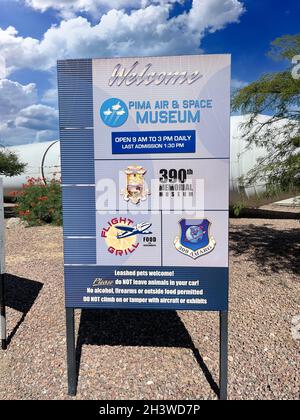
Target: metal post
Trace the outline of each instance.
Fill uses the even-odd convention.
[[[7,347],[6,326],[6,315],[5,300],[4,283],[5,279],[5,275],[1,273],[0,288],[0,328],[1,348],[5,351]]]
[[[77,384],[76,375],[76,361],[75,338],[75,331],[74,312],[74,308],[66,308],[66,327],[67,349],[67,359],[68,381],[68,393],[71,397],[76,395],[76,382]]]
[[[228,373],[228,311],[220,311],[220,394],[219,396],[220,400],[227,400],[227,395]]]

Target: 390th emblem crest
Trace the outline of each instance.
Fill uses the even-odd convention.
[[[142,166],[134,165],[129,165],[125,171],[126,177],[126,187],[125,191],[120,192],[124,197],[125,201],[129,201],[133,203],[133,204],[137,204],[141,201],[145,201],[150,193],[148,189],[145,187],[145,183],[144,176],[147,172]]]

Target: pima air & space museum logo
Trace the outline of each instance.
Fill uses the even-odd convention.
[[[107,222],[107,227],[103,227],[101,233],[101,237],[105,239],[106,244],[108,248],[108,252],[117,256],[130,255],[140,246],[140,242],[137,241],[139,235],[143,236],[142,242],[143,246],[155,246],[156,240],[156,236],[147,237],[153,233],[149,229],[152,224],[148,222],[145,222],[134,224],[134,221],[128,218],[116,217]]]
[[[174,244],[177,250],[183,254],[195,259],[208,253],[212,251],[215,247],[216,243],[212,236],[210,236],[209,232],[211,224],[207,219],[200,220],[190,219],[181,219],[179,223],[181,230],[180,235],[175,238]]]
[[[126,122],[128,118],[128,109],[126,104],[121,99],[115,98],[110,98],[105,100],[102,105],[100,109],[100,116],[104,124],[110,127],[114,128],[122,126]]]

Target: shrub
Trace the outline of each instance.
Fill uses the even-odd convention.
[[[19,161],[19,158],[17,154],[11,151],[6,149],[2,149],[1,151],[0,149],[0,175],[2,175],[10,177],[22,174],[24,171],[27,165],[26,164]]]
[[[23,186],[21,192],[15,194],[17,203],[17,210],[20,218],[28,222],[29,226],[35,226],[47,223],[58,225],[62,224],[61,186],[60,181],[53,179],[46,184],[39,178],[30,178]]]

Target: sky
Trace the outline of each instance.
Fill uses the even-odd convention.
[[[277,71],[282,69],[288,64],[274,61],[266,55],[272,40],[282,35],[300,33],[300,0],[294,0],[104,0],[0,0],[0,144],[12,145],[53,140],[58,138],[58,120],[56,74],[56,59],[71,58],[147,55],[162,55],[212,53],[232,53],[232,88],[239,88],[256,79],[264,73]]]

